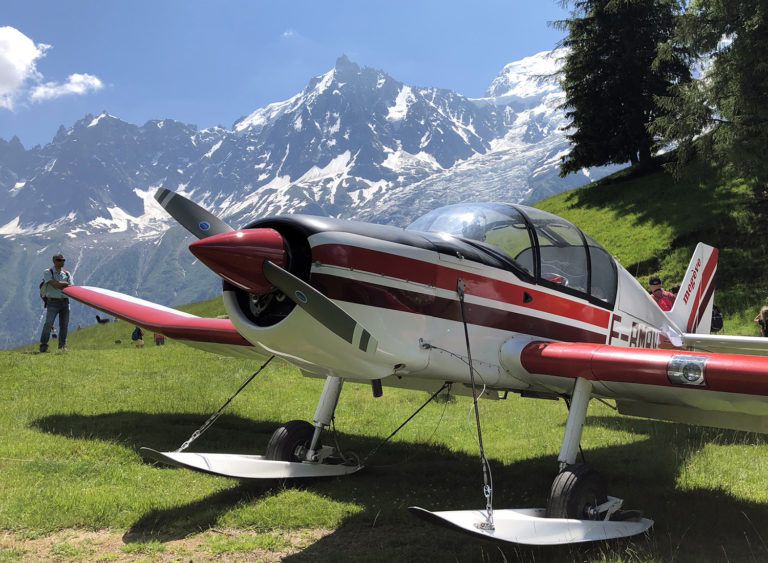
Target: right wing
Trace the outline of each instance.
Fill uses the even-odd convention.
[[[170,338],[177,339],[188,345],[208,351],[230,356],[245,357],[264,357],[264,352],[254,346],[239,334],[229,319],[199,317],[151,302],[109,290],[85,286],[71,286],[62,290],[66,295],[78,301],[149,331],[159,333]]]
[[[722,428],[768,433],[768,358],[731,353],[697,352],[661,349],[633,348],[587,343],[533,341],[523,347],[519,355],[520,364],[529,374],[532,381],[546,385],[555,384],[545,376],[573,379],[579,377],[592,381],[594,394],[615,400],[620,413]]]

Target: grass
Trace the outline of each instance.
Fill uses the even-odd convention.
[[[140,446],[173,451],[216,410],[258,366],[250,362],[203,353],[168,340],[165,346],[153,346],[150,334],[143,350],[130,345],[132,326],[118,322],[72,331],[68,353],[35,354],[35,344],[0,354],[0,562],[38,560],[161,561],[238,559],[277,561],[544,561],[635,562],[768,560],[768,443],[765,436],[621,417],[603,403],[592,402],[582,441],[587,462],[608,476],[610,493],[625,499],[626,508],[641,508],[657,522],[649,534],[629,539],[572,546],[541,548],[483,541],[435,527],[411,516],[406,507],[416,505],[435,510],[482,508],[485,504],[470,400],[462,396],[434,402],[370,459],[365,470],[351,477],[306,481],[271,481],[251,483],[149,464],[139,457]],[[678,186],[662,173],[642,179],[618,176],[542,202],[539,206],[573,220],[616,255],[640,280],[652,271],[672,280],[681,277],[694,243],[701,239],[722,249],[717,299],[726,313],[726,332],[754,334],[753,312],[768,293],[762,281],[751,284],[737,275],[763,252],[739,243],[751,236],[748,188],[739,182],[724,182],[703,168]],[[545,506],[567,413],[564,403],[510,396],[507,400],[481,403],[484,445],[492,466],[495,508]],[[191,451],[262,453],[274,428],[289,419],[311,419],[323,381],[303,378],[289,365],[275,361],[236,398],[215,425],[191,446]],[[427,399],[425,394],[386,389],[383,398],[373,399],[367,386],[346,384],[336,411],[338,439],[343,448],[365,456]],[[185,308],[205,317],[224,313],[220,298]],[[118,541],[104,543],[100,533]]]
[[[251,363],[195,351],[175,342],[138,349],[114,342],[116,335],[130,336],[131,326],[112,323],[74,331],[67,354],[35,354],[29,349],[0,352],[0,368],[4,374],[0,400],[0,528],[28,541],[69,530],[109,530],[124,537],[122,546],[110,552],[94,552],[93,543],[58,538],[49,551],[62,560],[172,560],[181,556],[174,543],[189,538],[202,538],[185,557],[196,560],[251,552],[268,561],[283,556],[292,561],[420,561],[425,559],[471,561],[687,561],[768,558],[768,493],[763,485],[768,463],[768,445],[762,436],[626,418],[597,402],[591,404],[583,441],[587,461],[610,477],[610,491],[657,520],[651,534],[631,539],[570,547],[534,548],[481,541],[426,524],[407,513],[407,506],[417,505],[436,510],[483,507],[482,480],[474,434],[470,399],[462,397],[432,403],[357,475],[338,479],[249,483],[145,463],[137,453],[140,446],[175,450],[251,374]],[[564,403],[511,397],[506,400],[480,403],[485,449],[491,459],[496,507],[543,506],[553,474],[566,412]],[[190,448],[195,451],[262,452],[276,425],[293,418],[311,419],[323,381],[303,378],[292,368],[279,362],[255,379],[233,402],[219,421]],[[374,401],[365,385],[346,385],[337,409],[338,438],[343,447],[365,455],[426,399],[424,394],[386,389],[384,398]],[[24,561],[30,554],[0,540],[0,561]],[[199,312],[220,306],[215,301],[198,305]]]

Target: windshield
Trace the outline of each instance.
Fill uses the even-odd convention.
[[[572,293],[583,293],[606,303],[613,303],[616,295],[617,275],[613,259],[601,246],[572,224],[557,216],[531,207],[498,203],[467,203],[451,205],[436,209],[413,222],[407,229],[447,234],[491,245],[512,259],[518,267],[542,284]]]
[[[431,211],[411,224],[407,229],[430,232],[443,233],[493,245],[512,258],[521,257],[519,264],[529,275],[535,275],[531,255],[532,241],[524,216],[517,210],[508,204],[496,203],[469,203],[445,206]]]

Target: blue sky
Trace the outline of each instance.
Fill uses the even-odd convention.
[[[87,114],[106,112],[139,126],[151,119],[171,118],[203,128],[218,125],[230,128],[236,119],[270,103],[285,100],[305,87],[310,78],[330,70],[342,53],[360,65],[376,68],[409,85],[448,88],[470,97],[482,96],[492,80],[506,63],[555,47],[564,34],[546,23],[568,16],[555,0],[478,0],[474,1],[392,0],[383,3],[360,0],[269,1],[243,0],[130,0],[4,0],[0,16],[0,138],[9,140],[16,134],[27,148],[50,142],[61,124],[68,128]]]

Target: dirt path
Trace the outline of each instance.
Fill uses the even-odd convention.
[[[22,533],[0,532],[0,562],[51,561],[104,561],[117,562],[148,561],[162,563],[180,561],[215,561],[220,562],[249,561],[276,562],[287,556],[299,552],[333,530],[314,529],[261,534],[239,530],[212,529],[187,538],[163,542],[133,543],[125,541],[123,533],[106,530],[97,531],[65,530],[41,537],[27,538]]]

